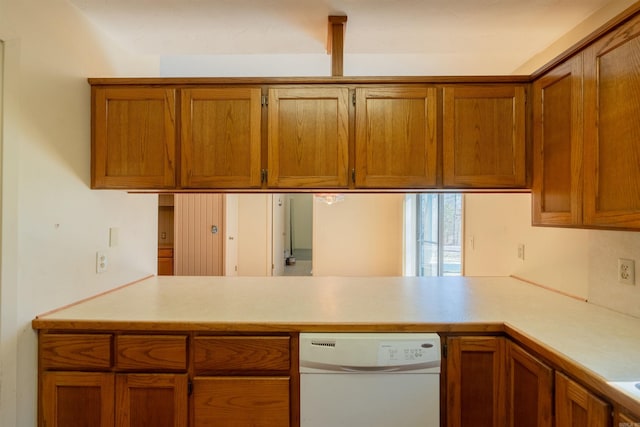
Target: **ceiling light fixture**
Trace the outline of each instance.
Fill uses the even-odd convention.
[[[340,202],[344,200],[345,196],[343,194],[327,193],[317,193],[319,194],[314,194],[314,198],[319,201],[328,205],[332,205]]]

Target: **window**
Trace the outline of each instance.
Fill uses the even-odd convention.
[[[453,276],[462,274],[462,258],[461,253],[462,231],[462,195],[454,193],[450,194],[438,194],[408,194],[405,203],[405,275],[426,276]]]

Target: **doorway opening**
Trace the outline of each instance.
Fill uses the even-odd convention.
[[[285,217],[285,266],[283,275],[288,276],[312,276],[313,240],[313,195],[308,193],[302,194],[286,194],[287,207]]]

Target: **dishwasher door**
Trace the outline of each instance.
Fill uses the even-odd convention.
[[[328,426],[363,427],[439,427],[440,353],[440,342],[437,334],[370,334],[366,333],[350,334],[300,334],[300,405],[301,427],[324,427]]]

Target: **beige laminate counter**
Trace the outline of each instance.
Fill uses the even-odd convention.
[[[412,278],[390,277],[355,278],[335,277],[188,277],[165,276],[149,278],[97,297],[38,317],[33,322],[33,328],[40,329],[239,331],[416,331],[451,332],[505,331],[560,360],[564,368],[584,370],[593,378],[591,385],[640,415],[640,394],[623,383],[640,381],[640,319],[587,303],[508,277],[473,278]]]

